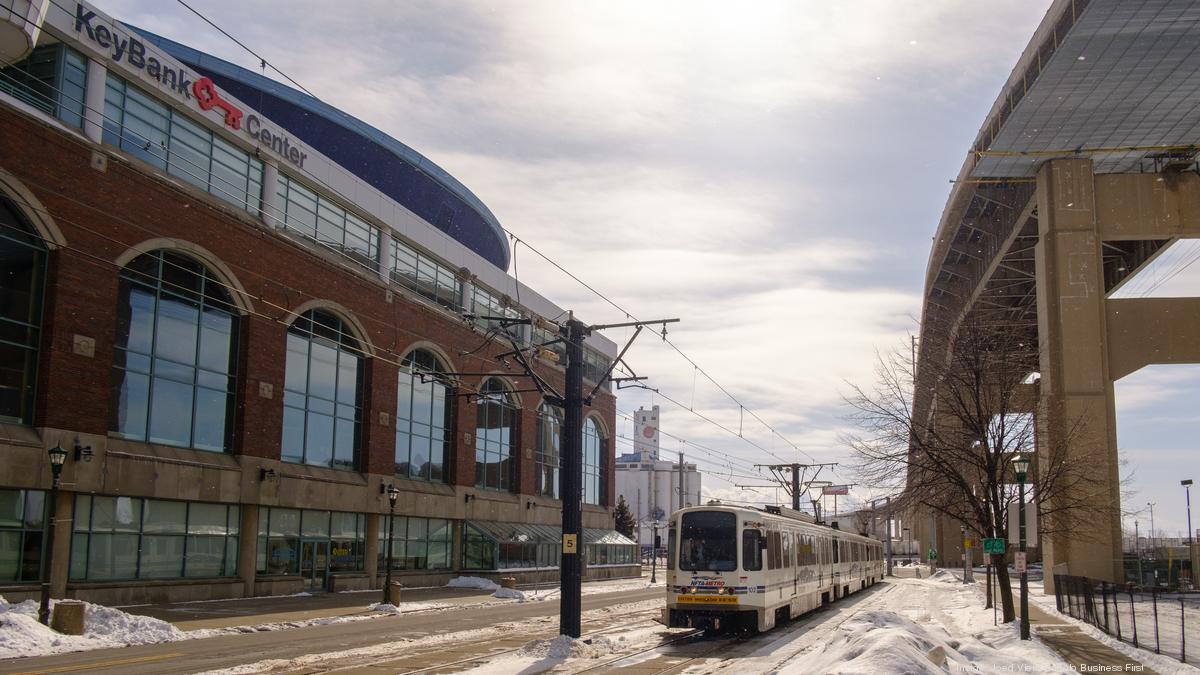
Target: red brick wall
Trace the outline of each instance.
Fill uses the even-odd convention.
[[[229,269],[246,291],[252,312],[240,321],[237,406],[233,430],[233,452],[263,458],[279,458],[287,326],[297,308],[316,299],[346,307],[362,326],[377,356],[367,361],[360,466],[369,473],[392,474],[397,365],[409,348],[419,342],[431,342],[451,357],[448,367],[456,372],[491,372],[497,370],[496,355],[509,349],[499,342],[468,356],[462,353],[478,348],[482,337],[458,318],[405,297],[404,291],[345,268],[335,257],[320,254],[211,196],[154,175],[155,171],[135,160],[110,157],[104,173],[91,167],[93,145],[0,107],[0,167],[13,174],[42,201],[67,241],[67,248],[51,253],[46,293],[43,344],[39,369],[36,425],[102,434],[108,429],[118,271],[116,260],[132,247],[155,238],[174,238],[203,248]],[[451,484],[474,485],[475,401],[469,396],[454,396],[449,473]],[[524,410],[518,425],[518,484],[522,493],[533,492],[533,458],[523,451],[535,449],[537,394],[523,393]],[[615,428],[614,398],[602,392],[594,403],[610,432]],[[562,369],[539,363],[540,374],[561,389]],[[76,354],[76,334],[95,340],[92,356]],[[474,389],[483,377],[463,377],[463,388]],[[610,451],[608,494],[615,485]],[[527,388],[526,379],[517,379],[518,388]]]

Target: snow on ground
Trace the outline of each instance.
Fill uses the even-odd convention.
[[[164,642],[185,639],[187,634],[167,622],[149,617],[128,614],[116,609],[85,602],[85,634],[80,636],[62,635],[37,622],[38,603],[32,600],[11,604],[0,599],[0,658],[10,658]]]
[[[474,577],[466,577],[460,576],[452,579],[446,584],[447,587],[456,588],[466,588],[492,591],[500,588],[499,584],[486,578]]]

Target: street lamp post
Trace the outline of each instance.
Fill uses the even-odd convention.
[[[654,520],[652,526],[652,544],[651,548],[652,566],[652,573],[651,582],[652,584],[656,583],[656,568],[657,558],[658,538],[657,531],[659,527],[659,520]]]
[[[1028,458],[1019,455],[1013,460],[1014,468],[1019,487],[1019,505],[1018,509],[1019,529],[1019,551],[1025,559],[1027,541],[1025,514],[1025,482],[1030,463]],[[1028,581],[1027,566],[1020,572],[1020,613],[1021,617],[1020,630],[1020,640],[1030,640],[1030,632],[1028,612]]]
[[[394,511],[399,491],[393,484],[387,487],[387,495],[389,503],[389,516],[387,542],[386,568],[382,602],[387,605],[390,600],[389,594],[391,586],[391,576],[393,564]]]
[[[48,450],[48,454],[52,472],[52,481],[47,514],[47,539],[45,547],[46,554],[43,563],[40,601],[38,615],[38,621],[44,625],[49,625],[50,611],[50,578],[52,566],[55,537],[55,528],[57,493],[61,486],[61,472],[68,452],[60,446],[56,446]]]
[[[1187,547],[1191,577],[1191,583],[1195,586],[1195,576],[1197,572],[1195,568],[1195,558],[1193,550],[1194,544],[1194,532],[1192,528],[1191,518],[1190,497],[1190,488],[1193,482],[1192,479],[1181,480],[1181,486],[1185,487],[1185,494],[1187,514]]]
[[[1135,553],[1137,561],[1138,579],[1138,585],[1140,586],[1144,584],[1144,578],[1142,566],[1142,558],[1140,544],[1139,521],[1135,519]]]
[[[1154,506],[1157,504],[1152,502],[1147,502],[1150,512],[1150,531],[1148,536],[1151,550],[1153,555],[1152,559],[1157,559],[1157,554],[1155,538],[1154,513]]]

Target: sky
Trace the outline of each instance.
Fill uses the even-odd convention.
[[[475,192],[509,230],[604,295],[594,294],[521,245],[509,273],[589,323],[679,317],[667,330],[676,350],[648,333],[640,336],[626,359],[659,393],[629,388],[618,393],[617,452],[632,451],[630,414],[640,406],[662,405],[663,454],[700,463],[706,495],[734,501],[788,499],[780,490],[743,491],[735,485],[765,485],[754,464],[842,462],[820,478],[854,484],[844,437],[848,383],[871,384],[876,353],[905,348],[918,323],[931,240],[954,179],[983,119],[1048,7],[1049,0],[890,2],[640,2],[624,1],[388,2],[255,1],[209,0],[191,5],[321,99],[385,131],[434,161]],[[1192,367],[1147,368],[1118,383],[1118,433],[1129,484],[1128,522],[1149,522],[1148,502],[1155,501],[1155,528],[1172,535],[1186,529],[1180,466],[1198,467],[1193,432],[1200,374]],[[116,17],[256,71],[261,62],[179,4],[145,0],[101,0],[97,6]],[[1191,268],[1153,291],[1194,295],[1200,279]],[[873,496],[863,485],[854,487],[851,501]],[[608,336],[623,345],[630,331],[612,331]]]

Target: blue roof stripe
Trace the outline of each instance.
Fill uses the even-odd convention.
[[[446,171],[418,152],[366,123],[311,96],[246,69],[134,26],[129,26],[148,40],[176,58],[209,76],[235,96],[256,107],[260,112],[339,164],[474,251],[500,269],[506,271],[510,258],[508,238],[496,218],[477,196]]]

